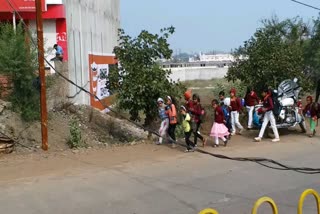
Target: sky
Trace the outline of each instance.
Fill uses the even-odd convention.
[[[289,0],[189,0],[120,0],[121,4],[121,26],[130,36],[135,36],[142,30],[147,30],[153,33],[157,33],[162,28],[172,26],[176,27],[176,32],[170,39],[170,44],[175,53],[179,52],[220,51],[224,51],[228,52],[240,46],[253,35],[257,28],[261,26],[261,20],[276,15],[281,19],[290,18],[300,16],[307,22],[314,18],[318,17],[319,11],[300,5]],[[320,0],[300,0],[303,2],[320,8]]]

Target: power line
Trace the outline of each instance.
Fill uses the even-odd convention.
[[[318,10],[320,11],[320,8],[307,4],[296,0],[289,0],[298,4],[300,4],[313,9]]]
[[[234,161],[249,162],[253,162],[262,166],[273,169],[278,170],[293,171],[304,174],[320,174],[320,168],[298,167],[294,167],[286,165],[271,159],[254,157],[229,157],[224,155],[211,153],[201,149],[196,149],[196,151],[203,154],[209,155],[216,158],[230,160]],[[118,112],[112,109],[104,103],[94,94],[82,87],[78,85],[74,82],[56,70],[53,66],[48,60],[44,58],[44,59],[53,70],[61,77],[71,84],[78,88],[82,91],[95,98],[106,108],[107,108],[112,112],[118,115],[123,119],[124,119],[140,128],[153,134],[156,136],[160,137],[159,133],[155,131],[141,125],[136,122],[129,119],[122,115]],[[16,13],[25,27],[31,40],[33,45],[37,48],[36,42],[33,40],[32,35],[21,15],[12,5],[11,0],[6,0],[15,13]],[[183,147],[186,147],[186,145],[178,142],[174,142],[170,137],[168,140],[177,144]],[[290,1],[296,1],[292,0]]]

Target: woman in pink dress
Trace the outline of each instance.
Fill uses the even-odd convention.
[[[230,134],[227,127],[225,125],[226,122],[224,116],[222,108],[219,105],[219,104],[218,100],[214,99],[212,102],[212,106],[215,112],[215,120],[212,127],[211,131],[210,136],[214,137],[215,142],[214,147],[218,147],[219,145],[219,138],[224,142],[224,146],[227,146],[228,140],[224,137],[227,136]]]

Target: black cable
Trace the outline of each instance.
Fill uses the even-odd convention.
[[[72,96],[67,96],[68,99],[73,99],[83,91],[80,90],[77,92]],[[86,87],[88,85],[89,81],[83,86],[81,87]]]
[[[320,174],[320,168],[298,167],[293,167],[285,165],[271,159],[264,158],[236,157],[229,157],[224,155],[211,153],[200,149],[196,149],[197,152],[204,154],[209,155],[216,158],[230,160],[234,161],[249,162],[253,162],[265,167],[277,170],[284,170],[293,171],[304,174]],[[118,115],[122,118],[142,129],[151,133],[159,137],[160,137],[159,133],[155,132],[155,131],[143,126],[136,122],[131,120],[124,116],[120,113],[112,109],[104,103],[98,97],[69,79],[55,69],[51,63],[47,59],[43,58],[48,64],[57,74],[68,82],[86,93],[90,96],[96,98],[104,107],[108,109],[112,112]],[[15,11],[21,20],[23,24],[27,29],[28,35],[36,48],[37,46],[31,35],[32,35],[19,12],[15,10],[10,1],[11,0],[6,0],[9,4],[11,8]],[[186,145],[180,143],[172,140],[170,137],[169,140],[170,142],[175,143],[183,147],[186,147]],[[267,165],[266,163],[272,164],[276,166]],[[294,0],[290,0],[298,3],[302,3]],[[314,7],[314,9],[320,9]]]
[[[296,0],[289,0],[291,1],[302,5],[313,9],[318,10],[320,11],[320,8],[307,4]]]

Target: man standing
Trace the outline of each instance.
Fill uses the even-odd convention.
[[[55,43],[54,48],[56,51],[56,59],[60,60],[62,63],[63,59],[63,55],[64,53],[62,47],[56,44]]]

